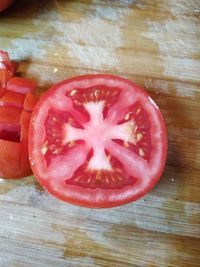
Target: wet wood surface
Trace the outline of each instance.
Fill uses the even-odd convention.
[[[165,172],[156,186],[146,197],[134,203],[111,209],[95,210],[86,209],[66,204],[48,195],[31,176],[17,181],[8,181],[0,180],[0,267],[7,267],[88,266],[146,266],[150,267],[157,266],[200,266],[200,193],[200,88],[199,84],[200,70],[200,21],[199,17],[200,7],[199,0],[167,0],[153,1],[143,0],[109,1],[85,0],[81,1],[17,0],[11,8],[0,15],[0,48],[8,51],[12,58],[22,62],[19,71],[20,76],[29,77],[37,81],[39,85],[38,93],[47,90],[52,84],[71,76],[88,73],[107,73],[118,74],[128,78],[145,88],[159,106],[166,121],[169,140],[169,150]]]

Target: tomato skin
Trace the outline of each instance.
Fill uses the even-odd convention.
[[[32,111],[34,108],[38,100],[38,97],[32,93],[28,92],[25,97],[23,105],[24,106],[24,110],[32,112]]]
[[[29,123],[32,111],[36,103],[38,98],[33,94],[36,88],[36,84],[35,82],[25,78],[14,77],[18,64],[9,60],[8,52],[0,51],[0,122],[0,178],[11,179],[21,178],[31,174],[31,170],[28,157],[28,137]]]
[[[4,10],[10,6],[13,2],[13,0],[1,0],[0,3],[0,12],[4,11]]]
[[[66,80],[54,86],[44,94],[38,102],[33,112],[29,133],[32,137],[29,141],[30,161],[31,159],[33,173],[37,179],[49,193],[62,200],[80,206],[92,208],[108,208],[128,203],[136,200],[142,197],[152,189],[158,181],[163,172],[166,160],[167,152],[167,135],[164,120],[157,106],[144,90],[127,79],[111,75],[84,75]],[[66,88],[74,83],[74,88],[79,88],[81,83],[86,84],[98,79],[105,80],[105,84],[110,82],[116,85],[119,83],[124,84],[124,88],[131,86],[136,92],[140,92],[142,99],[148,100],[148,106],[151,106],[151,109],[159,124],[161,134],[160,139],[162,149],[159,159],[158,166],[156,167],[156,171],[147,184],[141,186],[142,182],[138,181],[135,186],[135,189],[132,185],[119,189],[107,189],[107,191],[97,188],[93,189],[80,187],[75,185],[68,185],[67,188],[65,183],[61,182],[56,183],[57,177],[52,177],[57,173],[47,175],[45,179],[42,173],[46,171],[44,159],[40,155],[40,153],[42,142],[38,141],[36,136],[36,132],[43,138],[45,134],[42,130],[38,133],[38,123],[43,121],[45,116],[42,112],[42,106],[47,108],[47,102],[51,103],[50,98],[52,96],[61,94],[61,88]],[[156,153],[158,146],[151,149]],[[57,170],[58,174],[59,170]]]

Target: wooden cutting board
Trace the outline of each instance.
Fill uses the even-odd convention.
[[[15,4],[0,16],[0,48],[8,51],[12,58],[22,62],[19,72],[21,76],[33,78],[39,83],[39,92],[46,90],[54,83],[72,76],[87,73],[107,73],[118,74],[128,78],[145,88],[160,107],[166,121],[169,140],[169,149],[166,169],[159,183],[146,197],[134,203],[112,209],[94,210],[86,209],[66,204],[48,195],[31,176],[17,181],[8,181],[0,180],[0,267],[35,267],[68,266],[73,267],[110,266],[164,266],[200,266],[200,192],[200,78],[200,2],[196,0],[153,0],[118,0],[112,1],[84,0],[80,1],[48,0],[16,0]]]

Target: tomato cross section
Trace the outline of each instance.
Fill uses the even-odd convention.
[[[34,112],[30,130],[31,138],[29,145],[31,151],[30,155],[33,172],[41,184],[51,193],[62,200],[82,206],[93,207],[110,207],[123,204],[137,199],[149,191],[156,183],[162,174],[165,164],[167,149],[167,137],[163,118],[157,106],[145,91],[124,78],[108,75],[86,75],[64,81],[52,88],[43,95]]]

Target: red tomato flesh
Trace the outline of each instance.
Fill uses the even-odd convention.
[[[108,75],[85,75],[66,80],[54,86],[42,96],[33,112],[30,130],[29,149],[32,169],[39,182],[52,194],[58,198],[77,205],[94,208],[111,207],[127,203],[143,196],[157,183],[164,169],[167,151],[167,136],[163,118],[157,106],[145,91],[128,80],[120,77]]]

